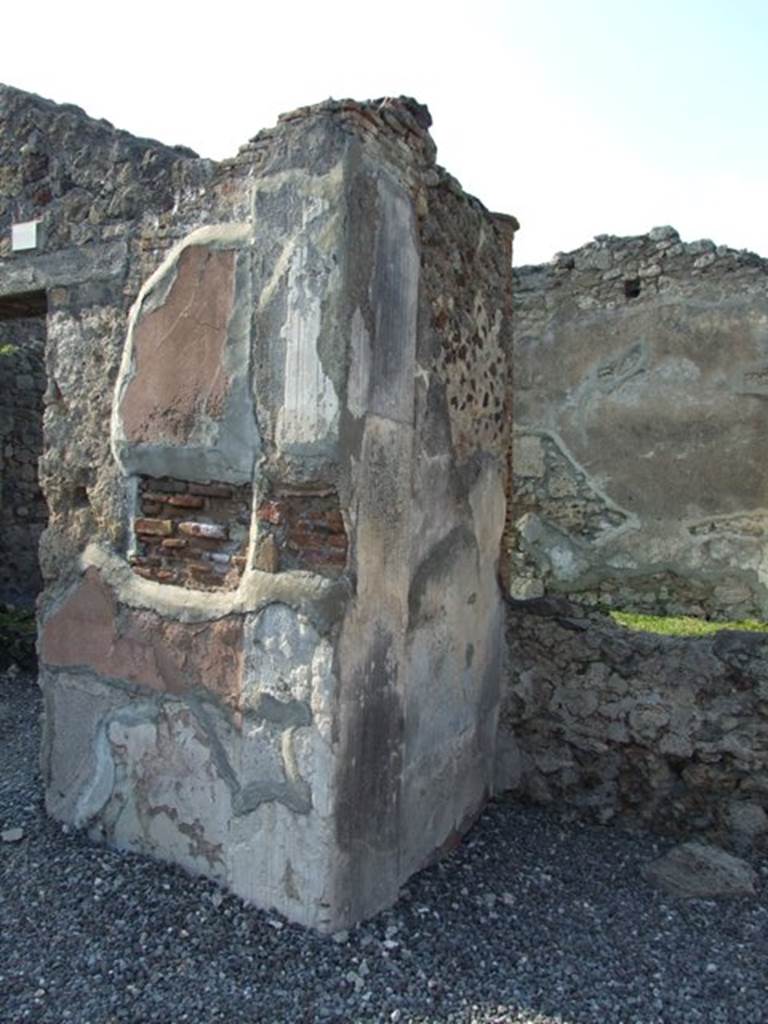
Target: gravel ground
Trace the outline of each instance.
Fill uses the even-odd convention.
[[[639,876],[639,866],[661,854],[667,845],[651,837],[567,822],[550,811],[495,803],[453,855],[410,881],[395,908],[335,939],[321,939],[271,914],[246,907],[208,881],[190,878],[179,869],[105,849],[45,818],[37,769],[40,699],[28,675],[0,678],[0,829],[23,828],[22,840],[0,845],[0,1022],[125,1022],[399,1022],[567,1024],[690,1024],[762,1024],[768,1022],[768,883],[756,899],[679,902],[654,891]],[[768,863],[761,864],[761,878],[768,882]]]

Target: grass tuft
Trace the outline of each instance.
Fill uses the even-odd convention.
[[[768,623],[752,619],[736,621],[712,621],[686,616],[656,616],[629,612],[611,611],[610,616],[617,623],[632,630],[663,635],[684,637],[710,635],[725,630],[732,630],[768,633]]]

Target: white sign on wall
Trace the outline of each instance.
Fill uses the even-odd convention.
[[[31,221],[13,224],[11,231],[11,239],[12,251],[16,252],[20,251],[35,250],[38,246],[38,221]]]

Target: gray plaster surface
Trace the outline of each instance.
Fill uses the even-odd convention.
[[[705,242],[683,244],[672,228],[636,238],[602,237],[546,266],[516,270],[514,512],[517,551],[512,558],[513,595],[520,598],[556,591],[638,610],[711,615],[723,619],[765,615],[768,610],[768,479],[764,471],[768,342],[768,303],[765,286],[768,263],[756,255]]]

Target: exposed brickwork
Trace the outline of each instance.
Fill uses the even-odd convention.
[[[131,561],[137,574],[159,582],[206,590],[236,588],[245,566],[251,518],[251,486],[237,487],[219,483],[199,484],[165,478],[155,479],[144,477],[139,484],[139,514],[133,523],[137,550]]]
[[[292,569],[301,569],[331,576],[341,573],[346,568],[347,554],[347,536],[336,490],[325,486],[293,488],[284,486],[275,488],[270,496],[262,500],[257,510],[259,537],[254,565],[263,571],[274,572]]]
[[[434,166],[436,148],[428,129],[432,122],[428,109],[414,99],[402,96],[398,98],[382,98],[362,103],[351,99],[327,101],[280,115],[277,126],[262,130],[240,149],[237,158],[222,165],[230,163],[258,167],[262,173],[290,147],[294,137],[306,132],[308,124],[328,122],[331,118],[342,127],[345,133],[353,134],[380,147],[388,160],[402,169],[403,165],[430,168]]]

